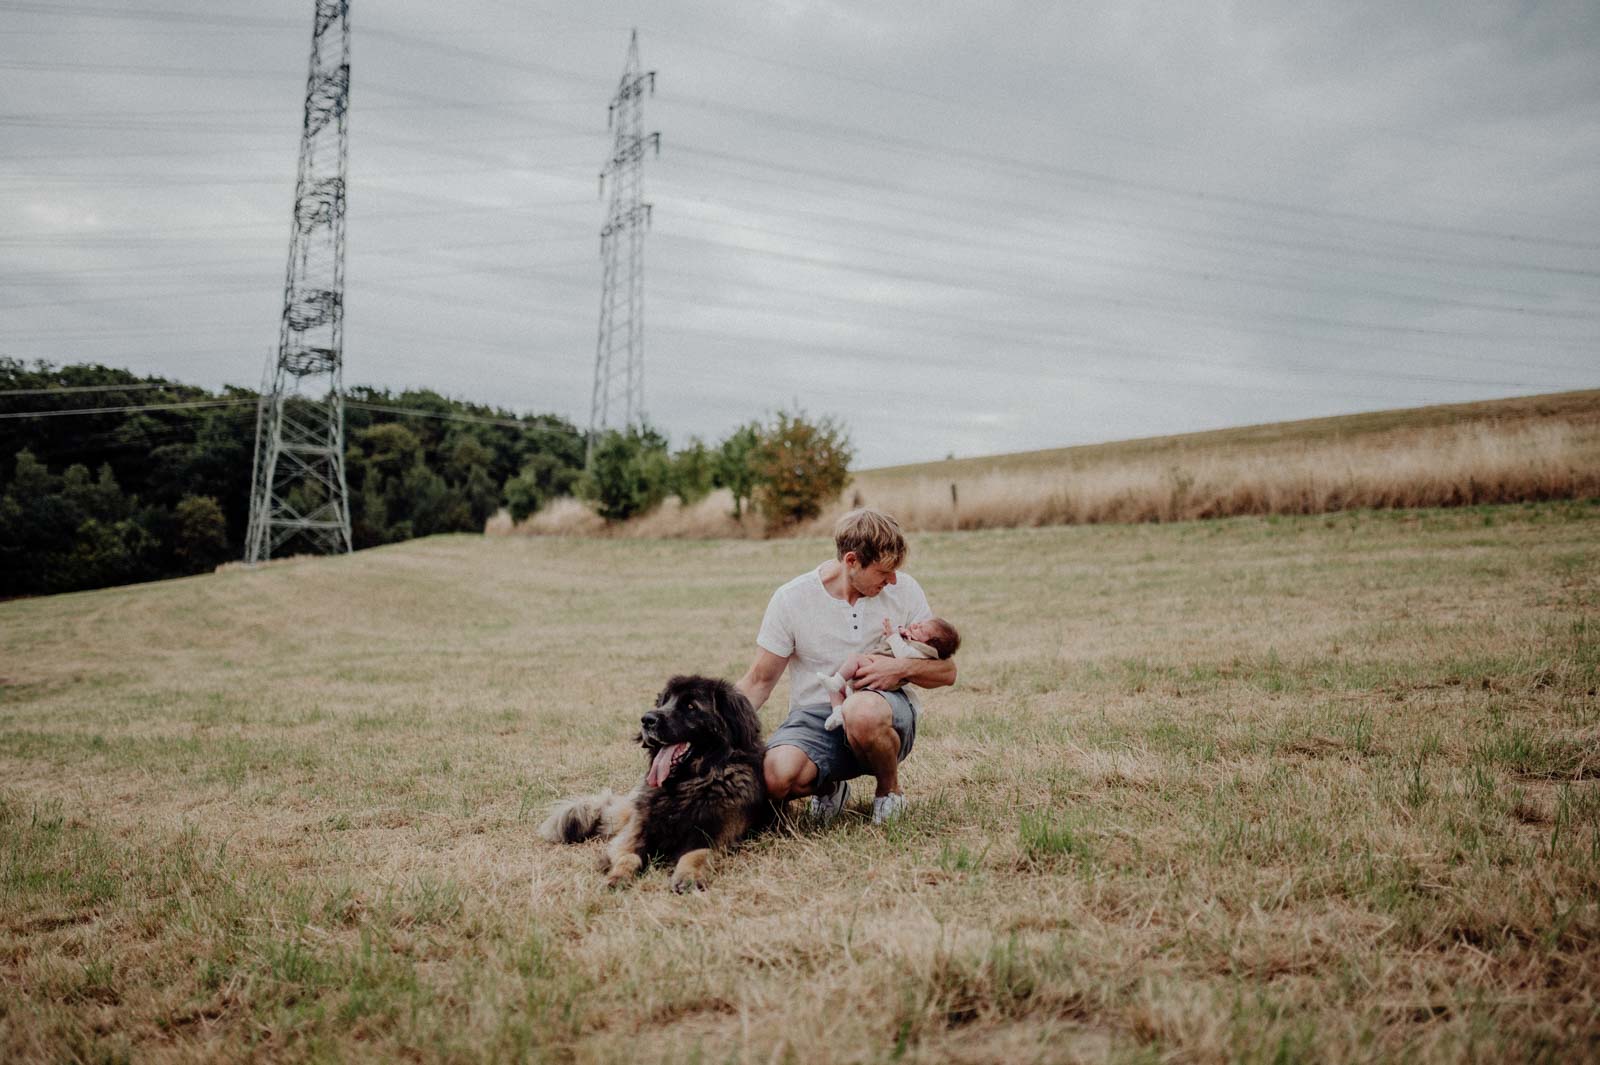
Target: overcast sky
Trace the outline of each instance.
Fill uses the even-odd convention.
[[[654,220],[645,247],[645,403],[676,445],[794,405],[847,425],[862,468],[1331,414],[1600,386],[1600,4],[1197,3],[1133,5],[730,2],[540,5],[513,0],[353,3],[345,363],[347,384],[433,388],[456,397],[588,422],[600,290],[598,172],[612,149],[606,118],[634,26],[657,87],[644,121],[662,140],[643,177]],[[0,1],[0,354],[62,362],[95,361],[204,385],[257,384],[277,338],[313,5],[259,0]]]

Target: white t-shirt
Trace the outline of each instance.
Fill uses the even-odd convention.
[[[830,594],[821,583],[820,566],[782,585],[772,596],[757,638],[758,645],[771,653],[790,660],[790,708],[828,704],[828,693],[815,674],[831,674],[852,654],[863,652],[882,635],[882,622],[886,617],[896,628],[933,617],[925,594],[915,578],[897,572],[895,585],[886,585],[877,596],[858,598],[853,605]]]

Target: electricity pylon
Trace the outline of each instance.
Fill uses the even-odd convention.
[[[344,422],[342,362],[347,136],[350,54],[348,0],[316,0],[290,245],[278,346],[270,388],[264,386],[259,405],[245,561],[262,562],[293,541],[306,550],[329,553],[353,549],[344,462]]]
[[[601,233],[602,287],[598,340],[587,449],[592,453],[597,437],[608,428],[622,428],[643,420],[643,236],[651,215],[651,204],[642,201],[642,163],[647,145],[660,152],[660,133],[643,134],[642,101],[647,88],[653,96],[655,71],[641,72],[636,29],[631,38],[625,68],[610,106],[609,123],[615,134],[613,152],[599,176],[602,196],[610,179],[609,206]]]

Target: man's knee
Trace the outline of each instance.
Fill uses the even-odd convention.
[[[875,692],[863,691],[855,693],[843,703],[843,720],[847,738],[853,746],[874,740],[881,740],[886,732],[893,732],[893,714],[887,699]]]
[[[809,786],[814,785],[817,774],[816,766],[799,747],[780,746],[767,750],[763,763],[763,776],[768,798],[776,802],[808,793]]]

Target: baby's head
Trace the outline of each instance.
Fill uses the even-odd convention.
[[[907,637],[932,647],[940,660],[952,657],[960,647],[960,637],[953,625],[941,618],[936,617],[909,624],[904,631]]]

